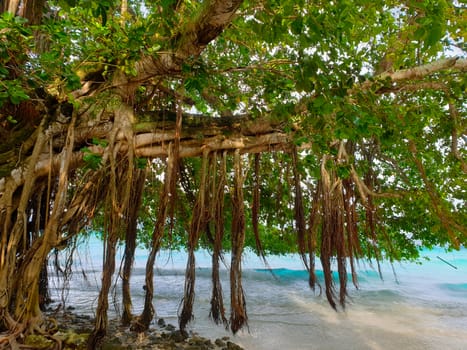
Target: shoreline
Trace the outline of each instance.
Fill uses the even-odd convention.
[[[278,350],[282,349],[301,350],[311,343],[318,349],[337,349],[342,340],[350,349],[369,350],[378,348],[392,350],[404,349],[419,350],[446,348],[461,350],[467,339],[464,331],[467,324],[465,275],[467,260],[467,251],[442,255],[439,249],[423,254],[432,258],[423,264],[407,264],[396,266],[397,278],[393,276],[390,264],[381,264],[385,278],[381,280],[378,274],[367,265],[360,266],[360,289],[351,291],[352,300],[345,312],[334,313],[323,298],[315,295],[310,291],[305,272],[295,256],[270,259],[270,263],[279,279],[274,279],[252,256],[246,256],[243,274],[243,285],[245,289],[249,318],[249,332],[240,332],[234,336],[223,328],[212,323],[208,316],[211,291],[211,271],[206,267],[210,257],[200,252],[198,258],[196,299],[194,310],[195,318],[187,330],[192,330],[214,343],[216,338],[231,337],[232,341],[247,349]],[[180,252],[168,258],[161,256],[155,287],[154,303],[160,317],[167,322],[178,326],[176,309],[179,305],[184,282],[183,265],[186,257]],[[58,317],[64,311],[88,316],[87,324],[88,332],[92,330],[95,301],[97,296],[100,270],[86,260],[87,265],[82,267],[88,278],[84,280],[78,272],[70,279],[70,290],[63,302],[65,306],[55,313],[60,304],[60,284],[56,284],[51,295],[57,302],[50,305],[50,315]],[[144,272],[145,252],[140,252],[135,261],[135,268],[132,275],[132,295],[135,316],[140,313],[144,300],[144,294],[141,290],[145,276]],[[132,349],[145,348],[145,338],[163,331],[156,317],[151,324],[151,330],[139,338],[131,337]],[[118,312],[122,307],[118,304],[113,308],[109,308],[110,327],[116,327],[107,334],[120,336],[126,330],[118,327]],[[435,257],[439,255],[456,266],[458,271]],[[222,282],[228,287],[228,277],[224,273]],[[154,344],[152,348],[159,349],[164,347]]]
[[[170,323],[166,324],[164,319],[159,318],[155,324],[151,326],[149,330],[141,333],[130,331],[128,327],[121,326],[119,320],[115,319],[109,320],[107,334],[102,340],[98,348],[102,350],[141,350],[148,349],[181,350],[245,350],[242,347],[235,343],[227,336],[215,339],[211,339],[199,335],[191,330],[186,336],[176,327]],[[78,314],[74,311],[64,311],[62,310],[57,312],[49,311],[44,314],[46,318],[56,321],[58,329],[52,336],[48,338],[44,336],[36,335],[26,337],[25,343],[29,345],[38,345],[43,349],[55,348],[57,339],[62,343],[60,347],[64,350],[86,350],[88,336],[92,332],[94,324],[94,320],[91,316]]]

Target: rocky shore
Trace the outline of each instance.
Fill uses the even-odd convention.
[[[243,348],[231,341],[230,337],[225,337],[213,340],[202,337],[193,332],[185,335],[174,326],[165,322],[164,319],[159,319],[156,325],[143,333],[137,333],[129,331],[129,329],[121,326],[117,320],[110,321],[107,335],[104,339],[99,349],[104,350],[132,350],[136,349],[191,350],[243,350]],[[77,350],[86,349],[86,342],[89,335],[92,331],[93,322],[92,317],[69,312],[60,312],[50,316],[57,322],[58,330],[53,336],[55,341],[38,336],[31,336],[31,338],[25,340],[25,344],[33,345],[38,348],[47,349],[55,347],[57,339],[61,342],[62,349],[67,350]]]

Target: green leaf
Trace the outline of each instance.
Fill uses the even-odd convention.
[[[304,27],[303,22],[303,18],[301,17],[297,17],[291,24],[292,33],[293,33],[298,35],[302,33]]]
[[[424,44],[426,48],[429,48],[438,43],[445,34],[443,30],[443,26],[439,23],[435,22],[429,28],[427,32],[425,37]]]
[[[96,170],[100,168],[102,161],[102,156],[98,154],[93,153],[87,148],[85,147],[80,150],[84,152],[83,159],[85,163],[85,168],[91,169],[92,170]]]
[[[107,147],[108,145],[108,141],[104,139],[100,139],[95,137],[92,138],[92,142],[95,146],[96,145],[103,147]]]
[[[14,118],[14,117],[10,115],[7,116],[7,121],[12,124],[16,124],[19,122],[15,119]]]
[[[136,165],[138,169],[145,169],[148,163],[148,162],[147,158],[141,158],[137,157],[136,160]]]
[[[337,166],[336,170],[337,174],[340,179],[346,179],[350,177],[351,173],[351,169],[350,165],[346,164],[345,165],[341,165]]]
[[[9,94],[10,92],[10,100],[12,103],[17,105],[18,104],[23,101],[28,100],[30,97],[21,89],[17,87],[13,87],[15,88],[10,89]]]

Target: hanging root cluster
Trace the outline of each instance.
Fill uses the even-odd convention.
[[[131,121],[132,110],[123,104],[115,115],[115,122],[98,168],[85,171],[73,168],[74,160],[70,155],[73,148],[73,124],[71,124],[65,149],[61,155],[61,165],[57,173],[50,172],[48,178],[32,178],[19,189],[7,186],[0,205],[1,231],[0,262],[0,332],[0,344],[12,343],[18,336],[41,329],[40,301],[47,295],[34,276],[39,276],[49,253],[66,245],[75,238],[98,212],[103,219],[104,255],[102,279],[97,305],[95,327],[88,341],[88,349],[95,349],[107,330],[108,295],[114,278],[117,242],[125,242],[124,260],[120,274],[122,281],[122,323],[134,331],[141,332],[148,329],[156,313],[153,302],[154,288],[154,268],[157,255],[164,241],[170,239],[181,202],[191,215],[180,220],[189,223],[186,228],[186,244],[188,252],[183,299],[179,311],[179,327],[183,332],[194,316],[193,309],[195,299],[196,261],[195,253],[201,242],[212,249],[212,288],[210,316],[215,323],[224,325],[234,333],[248,325],[245,294],[242,284],[242,256],[246,238],[247,210],[251,210],[251,225],[257,252],[267,264],[260,234],[262,187],[267,181],[261,177],[263,160],[255,151],[249,159],[240,148],[211,149],[207,147],[203,149],[200,166],[190,173],[183,163],[180,151],[181,133],[181,120],[177,119],[175,137],[163,145],[167,152],[157,197],[157,207],[146,268],[144,309],[139,316],[133,315],[130,290],[132,265],[136,246],[138,222],[147,177],[150,172],[136,167]],[[310,188],[305,187],[297,148],[292,146],[286,148],[290,161],[285,176],[294,190],[292,194],[298,251],[309,271],[309,283],[312,288],[323,289],[332,308],[345,305],[348,269],[349,264],[353,283],[357,285],[355,260],[362,255],[357,227],[357,207],[364,208],[366,224],[364,229],[365,239],[376,240],[376,210],[370,194],[374,180],[370,173],[362,180],[353,172],[347,178],[340,178],[336,169],[348,161],[347,153],[351,153],[351,144],[340,144],[337,155],[322,155],[320,177]],[[227,315],[220,275],[221,262],[228,266],[223,254],[227,236],[231,255],[230,268],[230,316]],[[42,129],[30,159],[32,166],[49,141]],[[324,274],[324,289],[318,282],[315,271],[315,256],[320,258]],[[336,272],[340,283],[338,292],[334,283]],[[251,177],[247,176],[250,159],[252,166]],[[19,270],[25,278],[14,277]],[[232,225],[226,229],[227,218]],[[126,140],[126,146],[122,148],[122,140]],[[312,193],[307,199],[305,193]]]
[[[348,166],[345,147],[352,148],[352,144],[339,143],[337,156],[323,155],[320,167],[320,177],[315,188],[310,211],[308,230],[303,229],[303,221],[300,188],[297,178],[299,173],[295,173],[296,196],[296,218],[298,234],[298,245],[301,253],[309,270],[309,282],[313,291],[319,285],[315,273],[315,256],[319,254],[324,276],[324,288],[326,297],[330,305],[336,310],[339,303],[345,309],[347,292],[348,272],[348,265],[350,265],[350,273],[354,286],[358,288],[356,268],[356,259],[362,256],[362,252],[358,230],[358,219],[357,208],[360,204],[366,212],[366,228],[361,238],[368,241],[376,242],[376,226],[375,207],[371,199],[361,190],[362,180],[352,171],[352,175],[342,179],[338,176],[337,169],[341,166]],[[371,245],[375,257],[379,262],[379,253],[375,245]],[[337,292],[334,281],[335,273],[339,281],[339,291]],[[333,270],[333,262],[337,267],[337,275]],[[306,259],[305,250],[309,252],[309,260]],[[366,180],[372,180],[371,175],[367,175]]]
[[[184,297],[179,318],[179,327],[184,331],[188,323],[193,317],[194,290],[195,282],[195,252],[201,233],[205,233],[213,246],[212,263],[212,291],[210,315],[216,324],[230,325],[231,330],[235,333],[247,323],[247,319],[244,294],[241,282],[241,260],[245,237],[245,213],[243,191],[243,186],[245,175],[242,169],[242,158],[238,149],[233,156],[233,178],[231,198],[232,214],[231,243],[230,286],[231,296],[230,300],[231,314],[230,321],[228,321],[225,312],[220,275],[220,262],[223,258],[222,251],[222,242],[224,235],[224,206],[225,188],[227,184],[227,155],[225,151],[220,155],[216,152],[204,152],[201,170],[198,196],[194,204],[188,240],[188,261],[186,271]]]

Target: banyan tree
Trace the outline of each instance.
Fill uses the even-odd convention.
[[[201,246],[212,251],[212,283],[211,318],[236,332],[247,324],[247,303],[242,285],[242,251],[251,246],[260,256],[283,251],[299,253],[309,273],[309,286],[325,296],[334,310],[345,307],[348,278],[357,286],[356,260],[363,259],[396,261],[417,258],[417,247],[440,245],[455,249],[466,243],[466,78],[466,20],[461,3],[445,1],[261,1],[223,0],[186,1],[104,0],[3,0],[0,7],[0,347],[17,349],[25,335],[39,333],[54,338],[50,320],[42,313],[47,301],[48,258],[57,251],[70,246],[91,227],[100,228],[104,242],[102,276],[94,328],[87,345],[91,350],[106,333],[109,291],[116,268],[116,245],[124,244],[125,258],[121,271],[123,307],[122,322],[136,332],[147,329],[156,312],[153,305],[153,270],[159,249],[170,244],[186,247],[188,254],[184,295],[179,312],[179,326],[183,331],[192,318],[196,277],[195,250]],[[130,293],[132,260],[136,245],[143,240],[150,249],[146,267],[146,293],[143,313],[133,314]],[[226,250],[230,252],[230,297],[224,296],[218,272]],[[316,279],[315,260],[320,260],[325,280]]]

